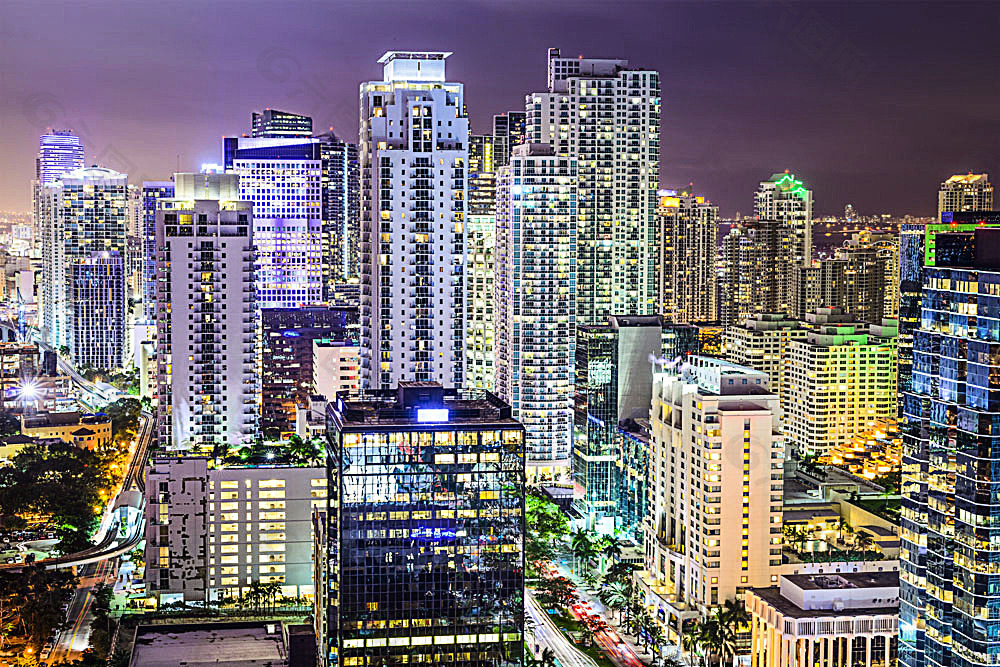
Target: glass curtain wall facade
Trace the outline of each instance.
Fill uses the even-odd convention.
[[[326,551],[320,558],[328,563],[326,588],[320,594],[326,636],[319,639],[325,665],[424,664],[488,667],[523,665],[524,575],[523,549],[525,456],[523,427],[511,417],[510,407],[489,393],[463,394],[429,383],[405,383],[397,390],[368,394],[360,401],[335,401],[328,408],[328,484],[332,501],[328,514]]]

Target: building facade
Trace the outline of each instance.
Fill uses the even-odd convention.
[[[125,266],[123,254],[117,251],[95,251],[88,257],[80,259],[70,266],[71,341],[70,348],[74,365],[78,368],[111,369],[122,367],[131,346],[126,333],[129,316]]]
[[[471,135],[468,170],[468,220],[466,228],[465,297],[466,306],[464,363],[466,388],[493,390],[495,383],[495,311],[493,291],[496,237],[496,139],[490,135]]]
[[[313,358],[312,368],[314,393],[328,401],[335,400],[340,392],[345,391],[353,396],[358,394],[360,390],[360,357],[357,339],[342,340],[330,339],[319,339],[312,342]]]
[[[516,148],[509,164],[500,169],[497,190],[496,262],[494,287],[496,334],[496,385],[498,395],[511,405],[515,418],[524,423],[530,475],[555,477],[568,473],[572,448],[574,367],[576,336],[577,218],[576,159],[556,155],[548,145],[525,144]]]
[[[280,465],[254,466],[218,466],[208,457],[154,457],[146,472],[145,582],[150,596],[160,605],[179,602],[209,603],[236,600],[255,584],[277,584],[282,597],[310,597],[314,596],[311,523],[311,509],[326,507],[328,483],[325,468]]]
[[[789,340],[781,391],[781,402],[788,445],[802,454],[824,454],[832,448],[848,444],[857,436],[874,426],[878,420],[890,417],[896,412],[896,352],[897,320],[886,319],[879,325],[864,325],[851,322],[839,309],[823,308],[807,317],[811,329],[803,340]],[[834,321],[822,321],[824,315],[832,316]]]
[[[80,138],[73,134],[72,130],[50,130],[39,137],[39,148],[35,165],[35,176],[32,182],[33,202],[33,216],[32,235],[37,246],[43,237],[43,221],[49,213],[43,194],[43,188],[52,187],[64,174],[84,168],[84,147]]]
[[[258,327],[254,283],[253,204],[240,200],[236,174],[175,174],[177,198],[160,200],[156,223],[157,243],[157,435],[162,446],[171,449],[212,452],[216,449],[251,440],[257,436],[261,394],[257,350]]]
[[[64,174],[54,183],[41,189],[42,233],[41,327],[43,341],[56,348],[73,345],[75,336],[74,302],[72,296],[74,266],[82,262],[90,262],[94,253],[115,252],[124,258],[127,253],[128,199],[126,175],[101,167],[88,167]],[[125,318],[115,317],[103,323],[109,329],[121,329],[111,334],[119,340],[125,341]],[[122,299],[126,298],[124,281],[121,281]],[[81,361],[73,356],[74,363],[79,366]],[[118,310],[108,312],[116,316]],[[71,356],[77,353],[70,348]]]
[[[897,571],[818,575],[781,575],[779,586],[752,590],[746,593],[745,604],[751,616],[751,667],[832,667],[836,665],[891,666],[897,664],[899,585]]]
[[[649,463],[649,504],[645,527],[646,590],[660,608],[669,609],[668,627],[680,629],[680,620],[693,612],[703,614],[753,588],[776,585],[781,563],[784,444],[778,421],[778,397],[772,390],[765,373],[717,359],[692,355],[684,364],[667,364],[654,374]]]
[[[784,173],[775,173],[768,179],[761,182],[755,197],[755,214],[759,220],[783,222],[791,228],[792,240],[790,261],[796,265],[810,265],[812,257],[812,232],[813,198],[812,191],[806,187],[804,183],[786,170]]]
[[[251,112],[251,138],[264,138],[311,137],[313,133],[313,125],[311,117],[268,108],[260,112]]]
[[[150,323],[155,322],[156,312],[156,214],[159,199],[174,198],[175,192],[173,181],[143,181],[142,186],[142,240],[143,262],[143,321]]]
[[[384,79],[361,84],[360,143],[362,222],[361,244],[362,282],[361,300],[363,385],[372,388],[389,388],[404,380],[435,381],[456,388],[464,382],[465,294],[464,270],[469,132],[462,83],[446,81],[444,52],[387,52],[379,61],[384,67]]]
[[[398,662],[475,666],[523,664],[524,624],[523,566],[525,450],[524,431],[507,405],[488,393],[464,396],[431,383],[403,383],[396,392],[382,391],[355,401],[336,401],[328,406],[328,467],[331,509],[326,516],[327,543],[320,545],[327,572],[316,579],[327,583],[317,597],[322,665],[392,664]]]
[[[717,257],[718,252],[717,231],[718,208],[701,196],[694,195],[690,189],[660,190],[658,212],[660,227],[660,251],[659,312],[666,321],[689,323],[714,322],[718,320]]]
[[[801,322],[782,313],[765,313],[746,320],[740,324],[727,327],[725,334],[726,359],[734,363],[752,368],[766,373],[770,379],[770,385],[773,391],[780,396],[783,388],[786,373],[785,364],[787,360],[790,343],[797,340],[805,340],[809,331],[802,326]]]
[[[719,281],[719,310],[720,320],[724,326],[732,326],[761,313],[789,312],[793,298],[792,277],[796,262],[796,244],[800,242],[795,226],[784,221],[762,220],[743,220],[734,226],[723,241]]]
[[[955,213],[964,212],[987,211],[993,210],[993,187],[989,181],[988,174],[970,174],[953,175],[941,184],[938,194],[938,219],[942,221],[942,215],[947,212]]]
[[[265,437],[279,437],[282,433],[294,431],[296,405],[304,404],[315,391],[314,380],[314,341],[326,339],[357,342],[357,309],[330,307],[305,307],[284,309],[260,309],[262,329],[261,371],[262,396],[260,430]]]
[[[996,377],[1000,374],[997,361],[1000,324],[1000,273],[998,229],[984,228],[935,235],[923,268],[919,328],[913,332],[912,383],[903,394],[902,430],[903,442],[900,608],[900,664],[909,667],[937,664],[963,666],[987,663],[1000,652],[997,621],[983,611],[998,604],[991,516],[996,510],[1000,480],[992,464],[997,439],[995,426],[1000,410]]]
[[[610,535],[614,532],[623,482],[619,479],[622,447],[620,425],[628,420],[647,419],[652,395],[652,359],[660,358],[663,350],[663,325],[660,316],[621,316],[610,318],[606,326],[586,325],[578,327],[576,345],[573,455],[573,479],[583,490],[582,497],[574,499],[574,506],[590,528]]]
[[[658,71],[629,66],[628,60],[562,57],[559,49],[548,49],[548,91],[526,95],[526,142],[550,144],[557,155],[575,158],[578,163],[579,220],[577,310],[580,324],[601,324],[611,315],[656,315],[659,299],[659,255],[657,205],[660,117],[660,83]]]

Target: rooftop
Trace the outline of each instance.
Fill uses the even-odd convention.
[[[130,665],[134,667],[167,667],[209,665],[213,667],[281,667],[288,664],[279,625],[233,623],[202,626],[177,626],[139,627]]]
[[[475,424],[498,424],[514,426],[519,423],[512,418],[510,406],[490,392],[485,391],[473,392],[445,389],[435,382],[401,382],[396,390],[384,390],[367,392],[359,398],[348,398],[345,391],[335,401],[328,404],[327,413],[339,427],[351,429],[375,425],[411,426],[430,427],[434,425]]]

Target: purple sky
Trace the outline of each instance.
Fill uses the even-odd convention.
[[[664,185],[692,182],[727,214],[750,211],[756,182],[777,170],[792,169],[814,189],[818,213],[837,213],[852,201],[860,213],[933,214],[937,183],[958,170],[996,171],[1000,148],[1000,89],[998,82],[1000,15],[993,3],[736,3],[625,2],[620,0],[457,0],[383,1],[205,0],[196,1],[4,0],[0,20],[0,209],[28,210],[37,135],[48,126],[73,128],[85,139],[87,160],[129,172],[131,181],[159,179],[221,158],[220,136],[246,131],[251,110],[269,106],[312,115],[318,128],[328,127],[356,140],[358,82],[381,77],[376,59],[388,49],[450,50],[449,79],[464,81],[473,131],[485,131],[494,113],[523,106],[523,94],[545,88],[545,48],[559,45],[564,54],[629,58],[633,64],[659,69],[663,88],[661,175]]]

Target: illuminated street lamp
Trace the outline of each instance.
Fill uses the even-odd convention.
[[[34,412],[36,400],[41,394],[38,384],[32,380],[24,379],[18,386],[18,397],[22,404],[22,412],[28,414],[30,405],[30,412]]]

